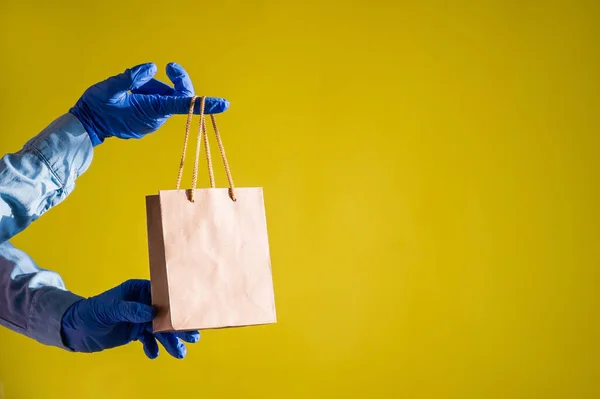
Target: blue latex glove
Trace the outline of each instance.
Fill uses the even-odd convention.
[[[150,282],[146,280],[130,280],[97,296],[81,300],[69,307],[63,316],[61,332],[64,344],[76,352],[96,352],[124,345],[137,340],[142,343],[146,355],[151,359],[157,358],[159,350],[157,339],[171,356],[180,359],[186,357],[187,350],[183,342],[194,343],[199,341],[200,335],[198,331],[167,333],[152,333],[152,321],[154,317],[154,311],[151,305],[151,297]]]
[[[70,111],[82,124],[88,133],[95,147],[107,138],[113,136],[125,139],[140,138],[159,129],[172,114],[187,114],[194,91],[192,83],[186,71],[176,63],[169,63],[166,68],[167,75],[175,87],[171,87],[153,78],[157,71],[155,63],[148,63],[133,67],[118,75],[109,78],[88,88]],[[225,112],[230,104],[224,99],[207,97],[205,103],[205,114]],[[196,101],[195,114],[199,114],[200,102]]]

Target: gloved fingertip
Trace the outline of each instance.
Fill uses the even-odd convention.
[[[229,108],[230,104],[228,100],[221,98],[207,98],[205,105],[205,114],[216,114],[224,112]],[[199,102],[198,100],[195,109],[195,113],[199,113]]]
[[[224,99],[222,99],[222,111],[220,112],[225,112],[230,106],[230,102],[228,100]]]
[[[147,62],[149,63],[142,64],[144,68],[143,69],[149,72],[151,72],[156,73],[158,70],[157,65],[153,62]]]
[[[145,63],[139,64],[128,69],[127,71],[130,72],[132,77],[140,73],[144,74],[149,72],[153,72],[155,73],[157,72],[157,68],[156,64],[152,62],[147,62],[149,63]]]
[[[153,320],[155,316],[155,311],[153,307],[149,306],[145,306],[140,309],[140,317],[147,320]]]
[[[168,75],[173,72],[181,72],[183,69],[178,63],[174,62],[169,62],[166,67],[166,71],[167,75]]]
[[[183,343],[179,342],[177,346],[177,356],[175,356],[179,359],[182,359],[186,357],[187,353],[187,349],[185,345]]]
[[[152,360],[156,359],[158,356],[158,352],[154,353],[150,352],[146,347],[144,347],[144,351],[147,357]]]
[[[194,93],[194,87],[189,75],[185,69],[177,63],[172,62],[167,65],[166,69],[166,73],[169,78],[174,85],[176,95],[183,96],[192,96]]]
[[[144,84],[152,79],[156,73],[157,73],[158,69],[155,63],[151,62],[136,66],[130,70],[131,81],[132,83],[130,89],[135,89],[140,87]]]
[[[140,341],[143,346],[144,352],[149,359],[154,359],[158,357],[159,353],[159,349],[156,340],[152,334],[145,333],[140,336]]]
[[[190,331],[189,338],[191,343],[195,343],[199,341],[201,337],[200,332],[198,331],[192,331],[191,333]]]
[[[191,343],[197,343],[200,339],[200,335],[199,331],[195,331],[191,330],[193,331],[184,331],[176,333],[177,338],[184,342]]]

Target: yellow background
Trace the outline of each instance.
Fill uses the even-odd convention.
[[[5,329],[0,330],[0,377],[7,398],[520,398],[600,398],[599,298],[600,224],[599,53],[600,2],[594,1],[275,1],[205,1],[183,2],[109,0],[100,2],[3,1],[0,7],[0,151],[13,151],[71,106],[88,86],[130,66],[149,61],[157,62],[163,80],[165,63],[176,60],[191,72],[198,94],[228,97],[232,108],[219,119],[237,186],[264,186],[279,320],[277,325],[205,332],[183,362],[162,355],[155,362],[146,359],[139,343],[93,355],[73,354],[42,346]],[[71,197],[13,240],[42,266],[59,271],[70,289],[82,295],[94,295],[132,277],[148,278],[144,196],[174,186],[185,118],[173,117],[159,133],[140,141],[109,140],[96,150],[94,162]],[[218,168],[220,186],[226,183]]]

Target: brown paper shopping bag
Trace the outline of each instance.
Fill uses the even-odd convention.
[[[229,168],[214,115],[210,115],[229,183],[229,189],[215,188],[204,114],[204,97],[200,98],[201,102],[200,120],[191,190],[179,190],[195,101],[195,96],[190,106],[186,128],[184,147],[177,182],[176,190],[159,191],[158,195],[147,196],[146,202],[152,303],[157,312],[153,325],[154,332],[231,327],[275,323],[276,317],[270,258],[262,188],[234,188]],[[202,138],[205,148],[211,187],[207,189],[196,189],[197,175],[200,149]]]

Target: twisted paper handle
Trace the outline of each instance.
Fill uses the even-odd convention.
[[[192,180],[192,188],[188,190],[190,202],[194,202],[194,193],[197,183],[198,165],[201,146],[201,142],[204,141],[204,145],[206,149],[206,156],[211,188],[215,188],[214,172],[212,163],[204,113],[205,107],[205,97],[202,95],[200,106],[200,120],[198,130],[197,142]],[[187,117],[183,148],[176,185],[177,190],[180,188],[183,172],[191,124],[193,116],[195,103],[198,97],[193,95]],[[229,185],[229,194],[232,200],[236,201],[235,191],[233,181],[222,142],[217,125],[215,116],[211,114],[211,120],[220,152],[224,165]]]

